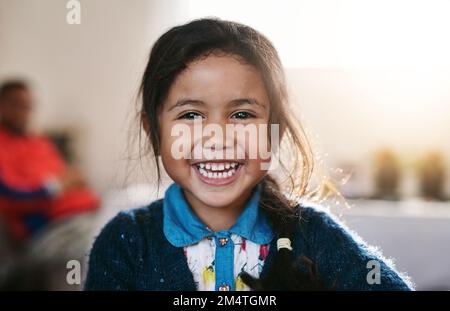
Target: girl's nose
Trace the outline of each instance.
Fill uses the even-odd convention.
[[[204,140],[206,144],[210,148],[214,150],[218,150],[230,148],[234,147],[234,138],[232,135],[231,131],[227,131],[227,127],[226,124],[213,124],[209,123],[206,127],[204,131]]]

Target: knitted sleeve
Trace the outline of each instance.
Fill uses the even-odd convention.
[[[142,239],[138,233],[136,222],[131,212],[119,212],[102,230],[94,243],[90,253],[88,269],[84,290],[132,290],[139,270],[136,262],[137,258],[142,258],[142,247],[141,243]]]
[[[413,286],[408,277],[402,275],[395,270],[393,263],[389,260],[384,258],[381,253],[377,248],[367,245],[359,236],[346,227],[328,212],[314,208],[307,208],[305,215],[300,221],[308,228],[306,234],[309,236],[311,252],[313,259],[316,263],[319,276],[329,287],[333,287],[338,290],[413,290]]]

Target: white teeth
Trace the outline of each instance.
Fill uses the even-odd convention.
[[[233,163],[228,162],[222,163],[212,163],[208,162],[206,163],[199,163],[198,162],[197,167],[201,175],[205,177],[214,179],[221,178],[227,178],[233,176],[236,172],[236,170],[239,165],[240,164],[235,162]]]
[[[231,162],[221,163],[211,163],[207,162],[209,163],[199,163],[196,165],[200,168],[204,168],[208,170],[219,171],[228,170],[228,169],[237,167],[240,164],[235,162],[229,163]]]

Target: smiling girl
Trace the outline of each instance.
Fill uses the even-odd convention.
[[[408,290],[413,288],[390,264],[319,206],[301,199],[305,194],[313,166],[310,148],[301,127],[289,110],[282,66],[274,46],[261,34],[242,24],[214,19],[200,19],[171,29],[160,37],[152,49],[141,87],[142,99],[141,120],[156,161],[158,180],[160,176],[159,159],[174,183],[167,189],[164,198],[142,208],[121,212],[105,226],[93,245],[85,289],[92,290],[299,290],[311,289],[366,290]],[[276,160],[249,151],[267,146],[274,152],[283,152],[278,145],[285,140],[290,147],[291,156],[283,155],[288,163],[281,163],[281,168],[290,167],[288,174],[295,199],[288,199],[266,164]],[[177,134],[180,127],[191,133],[183,136],[184,156],[174,156],[181,136]],[[201,135],[192,135],[198,125],[206,127],[212,124],[221,135],[203,130]],[[230,125],[245,131],[241,136],[230,130]],[[373,277],[368,265],[374,265],[378,274]],[[257,133],[244,130],[252,126],[258,129]],[[273,124],[280,130],[273,136]]]

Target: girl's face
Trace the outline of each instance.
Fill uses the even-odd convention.
[[[168,175],[183,188],[187,200],[192,206],[225,207],[242,205],[250,194],[254,186],[263,178],[267,171],[261,165],[271,160],[261,156],[259,152],[254,152],[262,143],[269,148],[267,135],[257,134],[266,130],[269,119],[270,102],[262,78],[256,69],[234,56],[213,54],[189,64],[186,69],[177,76],[159,113],[161,158]],[[243,135],[239,135],[232,131],[228,130],[230,125],[237,125],[259,130],[257,133],[250,131]],[[175,155],[174,151],[179,150],[180,143],[185,146],[184,155],[190,152],[190,156]],[[189,129],[189,135],[181,134],[179,129]],[[207,132],[207,128],[215,130]],[[217,130],[222,130],[219,136]]]

